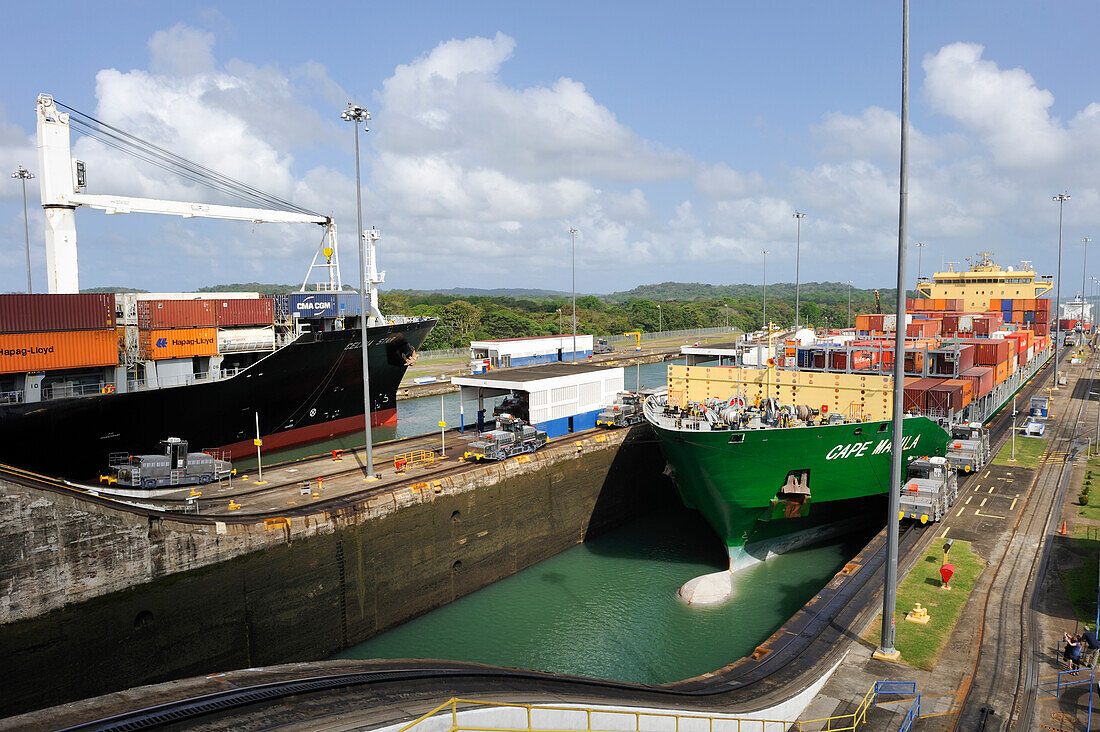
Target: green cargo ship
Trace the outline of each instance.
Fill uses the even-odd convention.
[[[700,511],[726,544],[732,571],[784,549],[780,544],[800,535],[804,540],[824,538],[822,527],[831,525],[841,529],[843,520],[864,519],[868,510],[884,511],[889,484],[892,425],[889,420],[854,423],[737,429],[723,428],[704,419],[698,421],[668,416],[651,405],[647,412],[660,439],[683,503]],[[909,416],[904,419],[904,461],[923,456],[945,456],[949,434],[928,417]]]

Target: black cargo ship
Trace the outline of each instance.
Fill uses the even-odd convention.
[[[360,330],[356,329],[307,333],[231,377],[196,385],[9,405],[0,408],[0,463],[78,480],[91,478],[105,468],[110,452],[155,453],[159,441],[171,436],[188,440],[193,447],[228,449],[236,457],[254,450],[257,413],[264,449],[276,449],[364,429]],[[425,319],[368,328],[368,354],[372,426],[396,423],[396,391],[410,362],[438,320]]]

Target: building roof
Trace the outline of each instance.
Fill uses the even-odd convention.
[[[523,383],[576,375],[590,372],[609,371],[622,367],[607,367],[602,365],[585,363],[558,362],[527,367],[501,369],[470,376],[460,376],[452,377],[451,382],[458,385],[479,386],[486,382],[497,383]]]
[[[500,343],[520,341],[529,341],[553,339],[570,339],[574,336],[571,334],[557,335],[538,336],[509,338],[501,339],[490,339],[474,341],[471,343]],[[592,337],[587,334],[578,333],[575,337]]]

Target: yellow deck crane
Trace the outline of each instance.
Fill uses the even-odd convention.
[[[641,350],[640,340],[641,340],[641,331],[634,331],[632,332],[626,332],[622,334],[625,336],[634,336],[636,340],[636,352]]]

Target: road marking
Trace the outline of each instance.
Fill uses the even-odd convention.
[[[1014,498],[1010,506],[1010,512],[1013,510],[1018,500],[1018,498]]]
[[[985,506],[987,501],[988,501],[988,498],[983,498],[982,502],[980,503],[979,508]]]
[[[994,487],[991,486],[989,489],[988,493],[991,494],[994,492]]]
[[[945,529],[940,536],[941,539],[946,537],[948,533],[950,527],[945,528]]]
[[[975,515],[983,517],[986,517],[998,519],[1004,519],[1006,516],[1002,516],[987,514],[983,514],[976,510]]]
[[[956,513],[957,517],[961,517],[963,514],[965,510],[965,507],[961,508],[957,514]]]
[[[969,505],[973,497],[973,495],[972,495],[968,497],[965,503],[967,505]]]

